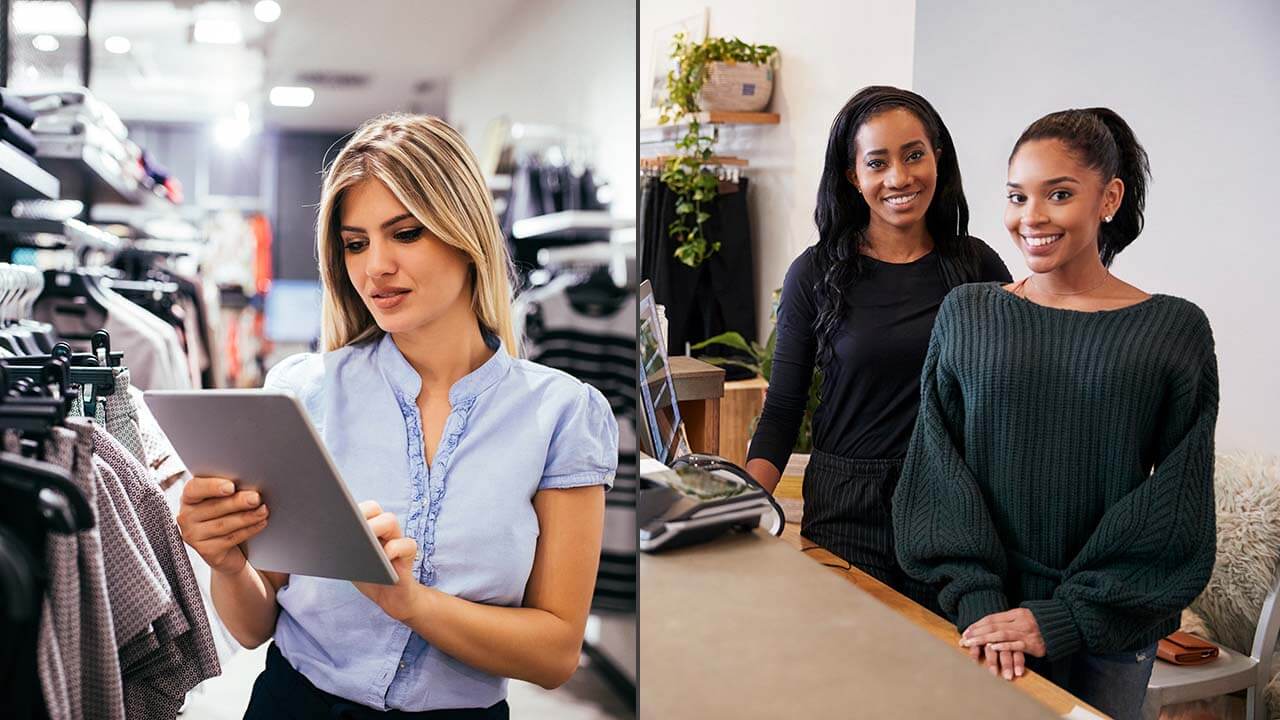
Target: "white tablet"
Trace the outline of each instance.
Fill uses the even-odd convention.
[[[226,477],[236,481],[238,490],[258,490],[270,512],[267,528],[242,546],[251,565],[260,570],[394,585],[396,575],[300,404],[290,394],[261,390],[206,390],[198,391],[145,391],[144,399],[186,466],[194,475]]]

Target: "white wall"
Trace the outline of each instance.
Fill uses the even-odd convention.
[[[599,176],[609,181],[615,195],[610,209],[616,217],[636,217],[635,98],[632,82],[636,52],[636,13],[634,0],[541,0],[522,4],[488,41],[476,49],[465,68],[449,79],[448,118],[478,151],[489,122],[502,114],[517,122],[570,126],[589,133],[594,139],[595,167]]]
[[[1280,233],[1272,216],[1276,207],[1276,172],[1280,165],[1280,92],[1279,4],[1262,0],[1235,0],[1208,4],[1194,0],[1079,1],[1072,3],[999,5],[973,0],[917,0],[914,87],[937,107],[955,139],[971,211],[971,231],[999,250],[1016,278],[1027,271],[1002,225],[1006,160],[1023,127],[1047,112],[1072,107],[1110,106],[1128,121],[1152,158],[1145,232],[1113,264],[1116,274],[1146,290],[1190,298],[1205,310],[1213,325],[1219,360],[1222,397],[1218,427],[1218,447],[1280,452],[1280,379],[1275,371],[1280,350],[1280,295],[1275,271],[1280,267]]]
[[[816,0],[780,4],[771,0],[644,0],[640,3],[639,88],[641,110],[649,108],[654,30],[709,8],[709,34],[721,37],[739,37],[745,41],[778,46],[781,60],[769,110],[782,114],[779,126],[723,129],[717,152],[749,158],[751,185],[749,201],[753,240],[760,339],[768,337],[770,294],[781,285],[787,268],[800,251],[818,240],[812,217],[830,124],[841,107],[860,88],[874,83],[910,87],[915,2],[878,2],[867,0]],[[644,147],[641,154],[657,154],[654,148]]]

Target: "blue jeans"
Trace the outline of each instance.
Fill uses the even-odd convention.
[[[1135,652],[1093,654],[1079,652],[1050,664],[1041,659],[1028,657],[1028,667],[1100,711],[1118,720],[1139,720],[1156,656],[1156,643]]]

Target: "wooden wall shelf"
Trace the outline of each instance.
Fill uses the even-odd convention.
[[[723,166],[748,167],[750,162],[746,159],[733,156],[713,156],[702,165],[711,166]],[[656,156],[640,158],[640,164],[641,168],[650,169],[663,169],[667,161],[674,156],[670,155],[658,155]]]
[[[768,112],[740,112],[710,111],[696,113],[694,117],[702,124],[719,125],[776,125],[780,123],[780,114]],[[648,130],[680,127],[689,124],[687,120],[677,123],[671,123],[664,125],[657,124],[655,119],[647,118],[642,129]]]

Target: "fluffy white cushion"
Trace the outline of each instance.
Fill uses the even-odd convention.
[[[1207,588],[1192,604],[1189,612],[1184,614],[1183,628],[1240,652],[1250,653],[1261,606],[1280,563],[1280,457],[1246,453],[1224,453],[1216,456],[1215,487],[1217,546],[1215,567]],[[1266,691],[1271,718],[1280,718],[1280,674],[1273,678]],[[1280,668],[1279,652],[1274,667]]]

